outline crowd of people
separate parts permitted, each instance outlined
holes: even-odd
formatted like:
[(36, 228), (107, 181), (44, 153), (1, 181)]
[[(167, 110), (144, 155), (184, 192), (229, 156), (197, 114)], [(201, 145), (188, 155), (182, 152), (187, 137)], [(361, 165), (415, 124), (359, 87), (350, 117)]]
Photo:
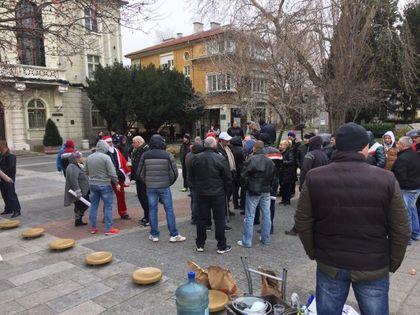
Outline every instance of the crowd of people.
[[(225, 235), (231, 228), (228, 223), (232, 216), (244, 215), (242, 236), (236, 245), (247, 248), (254, 246), (254, 225), (260, 225), (258, 241), (266, 247), (271, 242), (277, 197), (281, 196), (280, 205), (290, 205), (292, 199), (299, 194), (294, 226), (284, 232), (288, 235), (298, 235), (308, 256), (317, 262), (317, 285), (316, 294), (318, 314), (340, 314), (351, 284), (363, 314), (388, 314), (389, 272), (395, 272), (402, 262), (407, 246), (420, 239), (419, 205), (420, 185), (420, 131), (397, 139), (392, 131), (385, 132), (381, 141), (376, 141), (373, 133), (354, 123), (343, 124), (327, 142), (324, 136), (308, 133), (298, 142), (295, 131), (291, 131), (276, 146), (277, 130), (270, 124), (250, 122), (246, 133), (235, 123), (225, 132), (212, 127), (204, 139), (185, 133), (180, 148), (180, 158), (183, 179), (182, 192), (188, 192), (191, 199), (191, 224), (196, 225), (196, 252), (204, 252), (208, 232), (214, 229), (218, 254), (230, 252), (232, 248)], [(166, 150), (165, 138), (158, 134), (153, 135), (148, 143), (140, 136), (128, 137), (111, 134), (99, 134), (94, 151), (86, 158), (76, 149), (73, 140), (67, 140), (57, 156), (57, 168), (65, 177), (64, 206), (74, 205), (75, 226), (89, 225), (91, 234), (98, 234), (97, 217), (100, 199), (103, 203), (105, 235), (118, 234), (119, 230), (113, 226), (113, 203), (115, 194), (118, 213), (122, 220), (130, 220), (125, 198), (125, 189), (131, 182), (135, 182), (138, 199), (145, 215), (138, 222), (143, 226), (150, 226), (149, 240), (157, 243), (160, 239), (158, 220), (158, 205), (162, 204), (165, 210), (170, 242), (182, 242), (187, 239), (177, 229), (171, 189), (178, 177), (178, 169), (174, 156)], [(9, 151), (6, 141), (0, 141), (0, 189), (5, 205), (2, 215), (20, 216), (21, 208), (15, 191), (16, 157)], [(82, 219), (89, 208), (88, 223)]]

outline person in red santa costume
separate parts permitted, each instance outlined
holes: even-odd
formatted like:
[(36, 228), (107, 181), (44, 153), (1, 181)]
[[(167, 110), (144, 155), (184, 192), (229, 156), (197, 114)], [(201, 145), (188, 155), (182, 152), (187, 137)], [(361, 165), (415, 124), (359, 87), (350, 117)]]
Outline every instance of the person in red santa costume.
[(112, 187), (117, 199), (118, 212), (121, 218), (125, 220), (129, 220), (131, 219), (127, 212), (127, 208), (125, 200), (125, 193), (124, 189), (126, 176), (129, 176), (131, 173), (131, 169), (127, 164), (126, 160), (120, 151), (113, 145), (112, 138), (108, 136), (104, 136), (102, 140), (106, 141), (110, 148), (107, 154), (110, 156), (113, 163), (115, 167), (121, 189), (118, 191), (113, 183)]

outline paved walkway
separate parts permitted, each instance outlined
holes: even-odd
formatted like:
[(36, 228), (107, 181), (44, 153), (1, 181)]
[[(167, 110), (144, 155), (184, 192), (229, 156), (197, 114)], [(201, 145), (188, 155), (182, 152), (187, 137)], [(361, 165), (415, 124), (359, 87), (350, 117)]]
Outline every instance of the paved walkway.
[[(276, 211), (275, 228), (272, 244), (268, 247), (257, 244), (257, 234), (253, 236), (256, 244), (251, 250), (236, 246), (236, 241), (240, 239), (243, 217), (238, 214), (231, 220), (232, 231), (227, 233), (228, 241), (234, 249), (226, 255), (218, 255), (213, 233), (209, 233), (204, 253), (196, 253), (194, 243), (195, 229), (189, 222), (189, 200), (185, 193), (180, 193), (180, 180), (173, 187), (178, 230), (188, 238), (186, 242), (173, 244), (168, 242), (168, 233), (161, 208), (161, 240), (157, 244), (147, 240), (148, 229), (137, 227), (137, 220), (141, 215), (133, 186), (127, 190), (127, 202), (134, 220), (128, 221), (115, 220), (115, 226), (122, 228), (121, 234), (107, 237), (102, 234), (91, 236), (86, 227), (73, 227), (72, 208), (63, 208), (63, 177), (54, 171), (53, 160), (46, 157), (32, 159), (19, 160), (17, 187), (23, 206), (22, 226), (12, 230), (0, 230), (0, 250), (3, 260), (0, 264), (0, 314), (175, 314), (174, 291), (179, 284), (185, 282), (187, 269), (186, 262), (191, 259), (204, 267), (211, 265), (222, 265), (230, 268), (242, 292), (247, 292), (247, 287), (240, 259), (241, 255), (249, 257), (252, 265), (270, 267), (278, 272), (283, 267), (288, 269), (288, 283), (286, 295), (290, 298), (291, 292), (296, 292), (305, 300), (315, 289), (315, 263), (307, 258), (297, 237), (285, 236), (283, 232), (291, 226), (297, 200), (293, 199), (291, 207), (278, 206)], [(393, 314), (415, 314), (420, 304), (420, 274), (413, 276), (408, 273), (413, 268), (420, 272), (420, 241), (408, 248), (407, 254), (402, 266), (391, 278), (390, 305)], [(162, 269), (165, 276), (159, 284), (143, 287), (134, 285), (131, 280), (131, 274), (136, 268), (154, 265)], [(85, 254), (98, 250), (110, 250), (115, 255), (112, 263), (102, 267), (89, 267), (84, 264)], [(62, 252), (49, 251), (47, 243), (58, 237), (71, 237), (77, 239), (75, 248)], [(44, 236), (31, 240), (22, 240), (20, 234), (26, 227), (44, 226), (47, 232)], [(256, 277), (254, 282), (258, 294), (260, 280)], [(355, 306), (354, 297), (350, 296), (348, 303)]]

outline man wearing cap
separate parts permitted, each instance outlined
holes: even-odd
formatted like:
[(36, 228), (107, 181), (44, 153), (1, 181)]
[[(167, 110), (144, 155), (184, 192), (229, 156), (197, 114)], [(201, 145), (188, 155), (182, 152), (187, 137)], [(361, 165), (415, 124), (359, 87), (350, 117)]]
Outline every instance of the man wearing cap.
[(362, 314), (389, 314), (388, 298), (389, 282), (389, 272), (395, 272), (402, 262), (410, 235), (407, 213), (401, 199), (399, 186), (392, 172), (367, 164), (369, 138), (364, 128), (354, 123), (347, 123), (338, 129), (336, 135), (337, 152), (331, 164), (310, 170), (307, 174), (299, 200), (295, 219), (297, 232), (310, 259), (315, 259), (317, 263), (316, 301), (318, 314), (341, 314), (351, 284)]
[[(233, 152), (229, 146), (229, 143), (232, 138), (227, 132), (221, 132), (219, 136), (218, 150), (220, 154), (224, 156), (228, 163), (232, 178), (236, 178), (236, 164)], [(227, 201), (228, 214), (232, 216), (236, 215), (235, 214), (229, 210), (229, 201), (233, 191), (233, 180), (232, 183), (229, 188), (228, 186), (227, 189)]]
[(296, 159), (297, 165), (301, 170), (303, 163), (303, 161), (305, 156), (308, 152), (309, 145), (309, 141), (313, 135), (306, 133), (303, 138), (303, 143), (298, 146), (296, 154)]
[(182, 167), (183, 185), (182, 192), (186, 192), (188, 189), (187, 170), (185, 160), (186, 155), (191, 151), (192, 144), (191, 143), (191, 135), (187, 133), (185, 133), (183, 138), (183, 142), (180, 147), (180, 159)]

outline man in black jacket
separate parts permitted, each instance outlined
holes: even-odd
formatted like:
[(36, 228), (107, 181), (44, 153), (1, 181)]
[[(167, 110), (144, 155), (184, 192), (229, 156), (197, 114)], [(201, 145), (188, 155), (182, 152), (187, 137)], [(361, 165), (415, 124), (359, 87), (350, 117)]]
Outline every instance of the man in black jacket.
[(244, 208), (244, 204), (239, 204), (240, 195), (239, 197), (240, 181), (240, 175), (243, 163), (245, 159), (244, 154), (241, 137), (239, 136), (235, 136), (230, 140), (230, 144), (229, 146), (231, 150), (235, 160), (236, 172), (231, 174), (234, 176), (233, 181), (232, 194), (232, 198), (234, 209), (239, 209), (240, 207)]
[(307, 173), (299, 201), (295, 219), (297, 231), (309, 258), (317, 261), (316, 296), (317, 314), (341, 314), (351, 284), (362, 314), (389, 314), (388, 296), (389, 286), (389, 272), (395, 272), (399, 267), (404, 257), (410, 233), (407, 214), (401, 199), (399, 186), (391, 172), (366, 164), (369, 140), (365, 129), (354, 123), (348, 123), (338, 129), (336, 135), (337, 154), (329, 165), (313, 169)]
[(296, 156), (297, 167), (300, 169), (302, 169), (303, 162), (304, 158), (308, 151), (309, 143), (310, 138), (311, 140), (312, 135), (310, 134), (305, 134), (303, 138), (303, 143), (299, 145), (297, 149)]
[(235, 137), (239, 136), (242, 140), (244, 137), (244, 132), (242, 128), (240, 127), (239, 126), (237, 122), (235, 121), (232, 126), (228, 128), (227, 132), (231, 137)]
[(416, 202), (420, 194), (420, 156), (411, 149), (413, 143), (410, 137), (405, 136), (400, 138), (397, 144), (398, 151), (398, 156), (392, 168), (392, 171), (400, 184), (402, 196), (408, 212), (409, 221), (411, 229), (411, 239), (416, 241), (420, 239), (420, 232), (419, 219), (416, 204)]
[(130, 175), (130, 180), (134, 180), (136, 183), (136, 188), (137, 196), (141, 205), (143, 209), (144, 214), (143, 218), (139, 220), (139, 223), (144, 226), (150, 226), (149, 219), (149, 208), (146, 190), (146, 185), (137, 174), (137, 172), (140, 166), (140, 161), (142, 156), (145, 152), (149, 151), (149, 147), (145, 141), (141, 136), (135, 136), (132, 140), (132, 145), (133, 149), (131, 157), (131, 164), (132, 171)]
[(138, 174), (143, 182), (145, 183), (149, 206), (149, 216), (151, 231), (148, 239), (154, 242), (159, 242), (158, 215), (157, 216), (158, 205), (158, 201), (162, 200), (166, 214), (167, 224), (169, 231), (169, 241), (173, 243), (185, 241), (187, 238), (179, 234), (176, 227), (175, 215), (173, 209), (172, 195), (170, 188), (175, 182), (178, 176), (178, 171), (174, 157), (170, 153), (166, 152), (166, 146), (165, 141), (162, 136), (155, 134), (150, 138), (150, 150), (144, 153), (141, 158)]
[[(315, 136), (310, 139), (309, 143), (308, 152), (304, 158), (299, 180), (299, 189), (301, 192), (306, 176), (307, 172), (317, 167), (323, 166), (328, 164), (328, 158), (322, 150), (322, 146), (323, 140), (321, 136)], [(286, 235), (293, 235), (293, 236), (297, 235), (295, 224), (291, 230), (285, 232)]]
[(183, 138), (183, 142), (180, 147), (180, 159), (182, 167), (183, 185), (182, 192), (186, 192), (188, 190), (187, 171), (185, 160), (186, 155), (191, 151), (191, 145), (192, 147), (191, 140), (191, 135), (187, 133), (185, 133)]
[(215, 225), (215, 236), (218, 248), (217, 253), (222, 254), (231, 251), (231, 246), (226, 244), (225, 231), (226, 190), (232, 184), (232, 177), (227, 160), (221, 155), (217, 153), (217, 141), (212, 137), (207, 137), (204, 143), (204, 152), (195, 155), (191, 160), (191, 166), (189, 169), (188, 177), (199, 205), (198, 210), (197, 233), (196, 244), (198, 252), (203, 252), (206, 239), (206, 227), (210, 219), (212, 209)]
[(16, 156), (9, 151), (8, 145), (6, 141), (0, 141), (0, 170), (6, 174), (12, 181), (9, 182), (2, 179), (0, 182), (0, 188), (1, 194), (5, 204), (5, 210), (0, 214), (12, 214), (12, 219), (21, 215), (21, 208), (15, 189), (16, 165)]
[(241, 176), (241, 181), (246, 190), (246, 203), (243, 238), (236, 243), (240, 246), (247, 247), (252, 247), (253, 227), (255, 214), (257, 206), (259, 206), (262, 218), (261, 238), (261, 242), (266, 245), (270, 243), (271, 218), (270, 213), (270, 195), (272, 184), (275, 174), (275, 164), (263, 154), (264, 144), (260, 139), (254, 146), (253, 151), (254, 155), (249, 160), (245, 162)]

